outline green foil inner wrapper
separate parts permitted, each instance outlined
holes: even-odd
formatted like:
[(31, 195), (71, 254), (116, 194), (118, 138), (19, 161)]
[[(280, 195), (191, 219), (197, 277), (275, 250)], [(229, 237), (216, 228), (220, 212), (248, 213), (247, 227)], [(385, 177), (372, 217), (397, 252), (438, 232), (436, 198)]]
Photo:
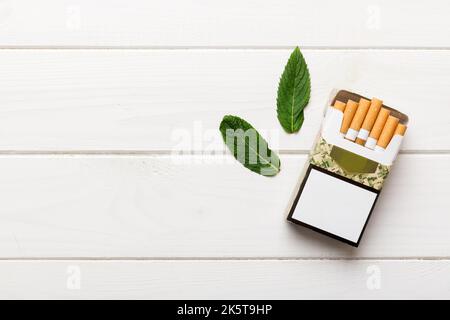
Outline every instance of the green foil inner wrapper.
[(338, 174), (344, 177), (373, 188), (377, 190), (381, 190), (384, 181), (389, 173), (390, 167), (385, 165), (383, 165), (351, 152), (327, 143), (323, 138), (320, 138), (310, 156), (310, 163), (334, 173)]

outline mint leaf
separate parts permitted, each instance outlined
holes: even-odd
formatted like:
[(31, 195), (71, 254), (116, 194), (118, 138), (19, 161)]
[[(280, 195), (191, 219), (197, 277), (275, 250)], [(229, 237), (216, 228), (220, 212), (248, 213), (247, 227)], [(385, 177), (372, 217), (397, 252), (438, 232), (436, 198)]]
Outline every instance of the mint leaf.
[(297, 46), (292, 53), (285, 67), (279, 83), (277, 95), (277, 113), (279, 121), (286, 132), (291, 133), (298, 132), (303, 123), (304, 119), (303, 109), (305, 108), (309, 101), (311, 88), (309, 71), (303, 56)]
[(223, 119), (220, 125), (220, 131), (225, 143), (235, 158), (248, 169), (264, 176), (275, 176), (280, 170), (280, 159), (276, 153), (269, 149), (267, 142), (264, 139), (251, 124), (236, 116), (226, 115)]

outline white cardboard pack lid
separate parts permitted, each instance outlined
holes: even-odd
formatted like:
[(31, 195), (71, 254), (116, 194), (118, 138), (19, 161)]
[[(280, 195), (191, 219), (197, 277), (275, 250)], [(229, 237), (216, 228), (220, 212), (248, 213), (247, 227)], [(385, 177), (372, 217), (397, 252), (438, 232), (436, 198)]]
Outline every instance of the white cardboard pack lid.
[[(327, 173), (323, 172), (311, 167), (305, 178), (305, 184), (301, 192), (294, 210), (291, 214), (291, 218), (310, 226), (348, 241), (355, 244), (358, 243), (372, 208), (376, 200), (378, 193), (354, 184), (338, 179)], [(320, 195), (327, 195), (321, 199)]]

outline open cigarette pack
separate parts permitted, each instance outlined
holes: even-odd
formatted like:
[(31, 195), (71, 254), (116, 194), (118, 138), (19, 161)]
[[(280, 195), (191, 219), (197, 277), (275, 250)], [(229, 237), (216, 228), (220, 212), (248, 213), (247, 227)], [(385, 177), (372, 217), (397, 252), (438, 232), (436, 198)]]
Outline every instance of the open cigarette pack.
[(405, 114), (385, 105), (377, 98), (369, 99), (357, 94), (344, 90), (334, 91), (328, 102), (322, 126), (315, 145), (312, 150), (291, 202), (288, 220), (319, 232), (356, 247), (358, 246), (386, 179), (397, 156), (407, 127), (408, 118)]

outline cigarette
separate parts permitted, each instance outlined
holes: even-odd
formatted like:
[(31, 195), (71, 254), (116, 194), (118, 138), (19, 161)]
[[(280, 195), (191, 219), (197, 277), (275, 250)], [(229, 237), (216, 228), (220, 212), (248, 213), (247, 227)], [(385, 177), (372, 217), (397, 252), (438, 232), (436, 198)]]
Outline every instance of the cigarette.
[(373, 127), (378, 114), (380, 111), (382, 105), (382, 101), (374, 97), (371, 101), (370, 107), (365, 118), (357, 137), (356, 142), (357, 143), (363, 146), (365, 142), (368, 138), (371, 131)]
[(396, 128), (394, 133), (394, 137), (395, 135), (404, 136), (405, 133), (407, 128), (406, 126), (400, 123), (399, 123)]
[(379, 112), (374, 124), (372, 128), (365, 144), (365, 148), (366, 147), (373, 150), (375, 148), (378, 139), (389, 116), (390, 112), (389, 110), (385, 108), (381, 108), (380, 112)]
[(333, 106), (334, 108), (339, 110), (343, 112), (344, 112), (344, 110), (346, 106), (346, 104), (340, 101), (336, 100), (334, 106)]
[(355, 140), (357, 136), (363, 122), (369, 109), (370, 103), (370, 101), (363, 98), (361, 98), (359, 102), (357, 110), (351, 122), (350, 127), (347, 132), (345, 136), (346, 139), (353, 141)]
[(348, 100), (344, 112), (343, 119), (341, 127), (340, 132), (344, 134), (347, 133), (358, 106), (358, 103), (352, 100)]
[(399, 121), (399, 119), (393, 116), (389, 116), (383, 129), (379, 137), (375, 150), (380, 151), (384, 151), (387, 146), (391, 140), (398, 125)]

